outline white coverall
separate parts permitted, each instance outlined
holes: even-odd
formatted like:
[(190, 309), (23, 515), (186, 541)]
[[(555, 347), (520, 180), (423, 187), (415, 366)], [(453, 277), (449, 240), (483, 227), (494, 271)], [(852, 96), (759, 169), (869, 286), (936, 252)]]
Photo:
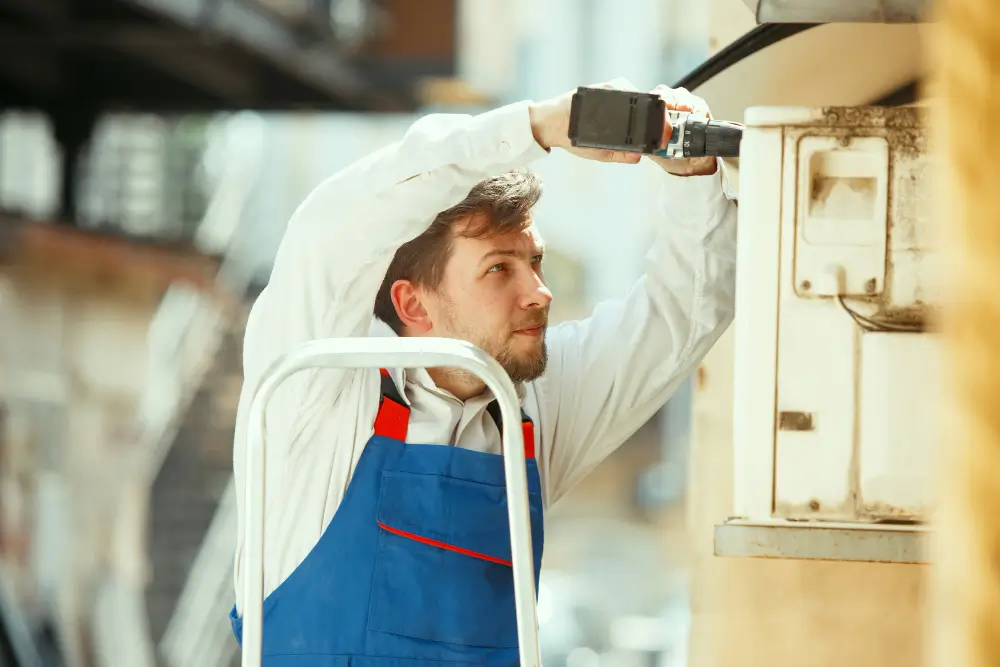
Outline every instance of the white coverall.
[[(436, 114), (419, 119), (400, 141), (365, 158), (322, 182), (294, 212), (279, 248), (269, 284), (254, 304), (245, 334), (244, 381), (235, 431), (234, 464), (239, 501), (238, 541), (235, 559), (237, 607), (241, 609), (245, 513), (242, 490), (245, 483), (247, 420), (252, 395), (270, 362), (296, 344), (318, 338), (396, 335), (386, 324), (372, 318), (375, 297), (397, 248), (424, 232), (437, 213), (461, 201), (478, 181), (548, 156), (533, 138), (526, 101), (478, 115)], [(537, 455), (545, 504), (549, 507), (627, 439), (659, 409), (720, 337), (733, 318), (736, 250), (736, 212), (721, 161), (714, 175), (679, 177), (663, 172), (655, 239), (645, 259), (643, 275), (623, 297), (603, 303), (587, 319), (550, 326), (547, 335), (549, 362), (544, 376), (517, 388), (524, 408), (535, 424)], [(325, 369), (298, 373), (275, 393), (267, 412), (265, 595), (275, 589), (310, 552), (336, 511), (372, 429), (380, 393), (379, 369), (341, 371)], [(424, 369), (389, 369), (411, 410), (407, 443), (442, 443), (500, 453), (500, 435), (485, 406), (494, 398), (488, 392), (464, 402), (436, 386)]]

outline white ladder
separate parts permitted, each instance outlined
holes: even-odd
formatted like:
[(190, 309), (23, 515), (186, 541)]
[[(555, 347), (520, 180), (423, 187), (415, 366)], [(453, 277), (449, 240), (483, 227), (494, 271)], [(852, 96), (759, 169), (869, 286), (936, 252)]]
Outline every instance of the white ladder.
[[(442, 338), (370, 338), (363, 337), (318, 340), (301, 344), (275, 360), (265, 373), (252, 401), (249, 422), (247, 472), (245, 492), (246, 509), (246, 566), (243, 581), (242, 667), (260, 667), (262, 660), (264, 506), (265, 408), (274, 391), (285, 379), (299, 371), (318, 367), (347, 369), (378, 368), (449, 367), (461, 369), (479, 376), (498, 399), (503, 424), (518, 424), (521, 420), (520, 407), (513, 384), (501, 366), (484, 351), (466, 342)], [(540, 658), (528, 495), (522, 429), (505, 428), (502, 439), (511, 544), (516, 615), (521, 667), (540, 667)]]

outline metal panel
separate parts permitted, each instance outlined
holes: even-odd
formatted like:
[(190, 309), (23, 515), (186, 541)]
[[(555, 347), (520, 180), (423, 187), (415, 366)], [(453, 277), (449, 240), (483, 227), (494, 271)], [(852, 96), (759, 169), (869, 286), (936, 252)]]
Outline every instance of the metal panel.
[[(797, 180), (794, 284), (801, 290), (803, 285), (812, 285), (804, 290), (814, 297), (875, 295), (881, 293), (885, 283), (889, 177), (889, 143), (887, 137), (871, 136), (807, 136), (801, 138), (797, 149), (798, 171)], [(832, 266), (839, 267), (840, 271), (832, 273), (827, 269)]]
[(760, 518), (771, 515), (773, 506), (776, 375), (778, 344), (781, 212), (782, 206), (780, 182), (783, 162), (783, 131), (779, 128), (747, 132), (741, 149), (749, 166), (742, 178), (739, 220), (751, 222), (752, 233), (741, 234), (737, 249), (736, 314), (735, 329), (733, 432), (734, 436), (733, 462), (734, 512), (739, 516)]
[(863, 518), (894, 519), (909, 519), (929, 516), (935, 504), (935, 474), (941, 430), (940, 420), (942, 361), (941, 341), (935, 335), (892, 332), (868, 333), (862, 337), (858, 397), (862, 409), (858, 419), (857, 470), (858, 515)]
[(733, 520), (715, 527), (715, 555), (725, 557), (777, 558), (897, 563), (927, 563), (929, 530), (921, 526), (875, 525), (860, 527), (848, 524), (788, 523), (765, 524)]
[[(781, 192), (780, 214), (742, 200), (740, 217), (743, 228), (754, 230), (740, 245), (765, 243), (781, 259), (757, 251), (740, 265), (738, 302), (756, 303), (754, 320), (737, 320), (734, 513), (742, 518), (845, 521), (923, 517), (927, 477), (916, 473), (928, 464), (927, 448), (872, 419), (878, 404), (859, 394), (902, 374), (880, 370), (879, 359), (864, 354), (866, 337), (885, 330), (919, 336), (925, 316), (942, 300), (933, 278), (934, 246), (923, 191), (930, 192), (922, 112), (909, 108), (757, 108), (747, 111), (743, 161), (754, 178), (753, 192)], [(784, 129), (783, 163), (775, 163), (778, 147), (753, 152), (754, 137), (772, 137), (779, 127)], [(918, 409), (908, 423), (921, 434), (932, 430), (921, 417), (931, 413)], [(879, 461), (904, 456), (912, 466), (882, 465)], [(769, 279), (763, 265), (781, 267), (779, 280)], [(777, 298), (777, 317), (759, 309)], [(870, 480), (868, 500), (862, 492), (861, 477)], [(760, 352), (772, 348), (777, 340), (777, 358)], [(781, 221), (780, 243), (771, 227)], [(902, 506), (889, 502), (893, 498), (905, 500)], [(773, 491), (773, 505), (763, 502)], [(872, 379), (863, 383), (865, 368)]]
[(855, 22), (898, 23), (923, 22), (930, 7), (930, 0), (744, 0), (752, 9), (755, 4), (757, 23), (798, 23), (802, 22), (825, 23)]

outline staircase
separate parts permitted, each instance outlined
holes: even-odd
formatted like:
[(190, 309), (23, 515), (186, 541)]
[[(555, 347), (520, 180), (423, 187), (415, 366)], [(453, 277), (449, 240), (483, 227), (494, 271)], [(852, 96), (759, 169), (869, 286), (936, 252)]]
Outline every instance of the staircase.
[[(232, 474), (232, 443), (239, 388), (242, 377), (242, 338), (246, 312), (245, 308), (241, 317), (224, 333), (218, 355), (183, 418), (173, 444), (165, 458), (152, 488), (150, 503), (150, 548), (152, 578), (146, 593), (151, 639), (157, 645), (162, 640)], [(228, 607), (221, 610), (217, 622), (224, 625)]]
[[(108, 582), (93, 615), (94, 632), (104, 649), (99, 666), (154, 667), (164, 661), (154, 650), (166, 632), (191, 573), (197, 569), (196, 559), (232, 475), (232, 430), (242, 375), (241, 340), (248, 310), (244, 300), (256, 268), (238, 235), (259, 177), (266, 130), (263, 122), (252, 114), (238, 114), (222, 120), (208, 146), (208, 158), (215, 156), (210, 194), (201, 221), (188, 232), (195, 247), (204, 254), (222, 257), (213, 294), (205, 294), (176, 283), (167, 290), (149, 327), (149, 367), (136, 418), (137, 444), (137, 473), (148, 479), (150, 489), (146, 552), (151, 576), (145, 586), (118, 578)], [(212, 617), (214, 627), (226, 630), (225, 610)], [(225, 663), (197, 661), (184, 664), (211, 667)]]

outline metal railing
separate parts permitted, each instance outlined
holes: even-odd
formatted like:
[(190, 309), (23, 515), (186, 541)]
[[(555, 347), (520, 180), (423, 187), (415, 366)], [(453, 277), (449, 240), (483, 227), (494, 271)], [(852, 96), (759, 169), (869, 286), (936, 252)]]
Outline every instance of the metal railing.
[[(165, 298), (155, 327), (150, 329), (161, 352), (155, 359), (158, 381), (151, 378), (150, 389), (146, 396), (144, 425), (149, 429), (146, 474), (152, 483), (174, 440), (183, 415), (214, 358), (225, 333), (226, 311), (219, 305), (189, 290), (177, 288)], [(236, 527), (235, 490), (231, 481), (217, 510), (158, 647), (161, 656), (167, 664), (176, 667), (225, 665), (234, 654), (236, 646), (225, 618), (232, 601), (233, 537)], [(256, 267), (243, 253), (251, 247), (230, 242), (236, 230), (230, 211), (242, 207), (249, 194), (253, 179), (241, 175), (240, 163), (255, 172), (260, 168), (259, 158), (246, 162), (235, 160), (235, 174), (220, 185), (206, 213), (206, 222), (196, 233), (195, 240), (199, 247), (226, 247), (216, 281), (220, 287), (232, 294), (243, 294), (252, 281)], [(162, 393), (160, 382), (168, 382), (175, 391)]]
[(172, 667), (186, 667), (192, 665), (215, 667), (229, 664), (238, 648), (226, 617), (232, 605), (233, 539), (237, 523), (236, 487), (234, 480), (230, 479), (189, 575), (170, 622), (159, 645), (159, 652), (166, 664)]
[[(286, 377), (308, 367), (443, 366), (461, 367), (482, 377), (500, 402), (502, 419), (507, 423), (519, 423), (520, 413), (512, 383), (497, 362), (476, 347), (455, 340), (358, 338), (314, 341), (291, 351), (274, 362), (254, 398), (250, 418), (247, 489), (237, 489), (231, 481), (201, 548), (159, 649), (169, 667), (183, 667), (194, 664), (216, 667), (228, 664), (238, 647), (224, 618), (232, 601), (233, 561), (233, 535), (236, 529), (236, 492), (245, 492), (248, 506), (244, 604), (243, 666), (260, 664), (259, 647), (255, 663), (253, 647), (259, 640), (262, 623), (250, 628), (262, 608), (263, 487), (261, 478), (264, 453), (263, 413), (268, 397)], [(522, 665), (539, 665), (539, 656), (535, 589), (523, 443), (520, 429), (507, 429), (504, 434), (504, 462), (508, 496), (519, 637)]]
[(212, 195), (210, 180), (200, 167), (210, 135), (211, 121), (199, 117), (172, 119), (150, 114), (111, 114), (99, 119), (89, 148), (80, 164), (77, 200), (78, 224), (84, 227), (103, 229), (133, 237), (164, 241), (187, 241), (203, 221), (204, 209)]

